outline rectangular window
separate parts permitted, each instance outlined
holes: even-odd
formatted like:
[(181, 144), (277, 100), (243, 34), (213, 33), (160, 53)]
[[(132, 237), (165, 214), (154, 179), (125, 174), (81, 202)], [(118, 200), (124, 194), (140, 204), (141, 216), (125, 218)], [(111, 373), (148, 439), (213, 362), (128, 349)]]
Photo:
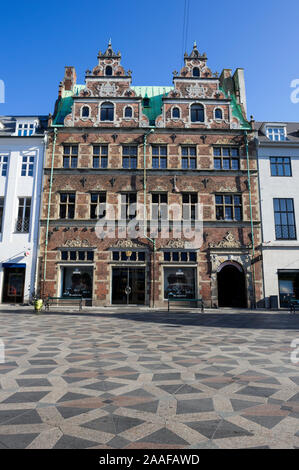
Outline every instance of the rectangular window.
[(34, 156), (29, 156), (24, 155), (23, 154), (22, 159), (21, 176), (33, 176), (34, 174)]
[(182, 162), (182, 169), (194, 169), (197, 167), (196, 160), (196, 146), (182, 146), (181, 148)]
[(89, 251), (79, 250), (78, 251), (74, 250), (65, 250), (61, 251), (61, 260), (66, 261), (93, 261), (94, 259), (94, 253), (93, 251)]
[(187, 299), (195, 299), (196, 273), (196, 268), (188, 267), (164, 267), (164, 298), (166, 299), (170, 298)]
[(291, 159), (288, 157), (270, 157), (271, 172), (271, 176), (292, 176), (291, 169)]
[(240, 166), (239, 149), (234, 147), (214, 147), (213, 151), (214, 153), (214, 169), (221, 170), (239, 170)]
[(197, 209), (198, 197), (197, 193), (183, 193), (182, 196), (182, 211), (183, 219), (186, 220), (196, 220), (197, 214)]
[(16, 224), (16, 232), (24, 233), (28, 233), (29, 232), (30, 222), (31, 202), (31, 198), (27, 198), (26, 197), (22, 198), (19, 198), (18, 216)]
[(293, 199), (286, 199), (274, 198), (274, 208), (275, 226), (276, 240), (297, 240), (296, 233), (295, 221), (294, 206)]
[(215, 196), (216, 208), (216, 220), (229, 220), (242, 221), (242, 199), (241, 195), (236, 195), (223, 194)]
[(98, 193), (91, 193), (90, 208), (90, 218), (93, 219), (105, 217), (106, 213), (106, 193), (104, 192), (100, 192)]
[(135, 193), (125, 193), (121, 194), (121, 219), (124, 220), (128, 220), (132, 219), (136, 217), (136, 210), (137, 194)]
[(60, 196), (60, 218), (63, 219), (73, 219), (75, 214), (75, 193), (61, 193)]
[(33, 122), (32, 124), (26, 123), (20, 123), (22, 124), (18, 124), (17, 132), (18, 136), (30, 136), (34, 134), (35, 128)]
[(0, 197), (0, 233), (2, 233), (3, 220), (4, 204), (4, 198), (2, 197)]
[(63, 168), (77, 168), (78, 162), (78, 145), (64, 145), (63, 148)]
[(108, 166), (108, 145), (94, 145), (93, 148), (93, 168), (107, 168)]
[(155, 220), (167, 220), (168, 212), (168, 203), (167, 205), (168, 200), (167, 193), (156, 193), (152, 194), (152, 219)]
[(268, 127), (267, 130), (267, 136), (270, 140), (275, 141), (285, 141), (287, 140), (285, 132), (285, 128), (272, 128)]
[(164, 261), (167, 262), (180, 262), (178, 261), (185, 262), (196, 262), (197, 258), (197, 253), (195, 252), (181, 251), (183, 252), (171, 251), (165, 251), (164, 254)]
[(137, 146), (135, 145), (127, 145), (122, 147), (123, 164), (123, 168), (126, 169), (133, 169), (137, 168)]
[(7, 176), (8, 164), (8, 156), (4, 155), (0, 155), (0, 176)]
[(157, 169), (163, 169), (167, 168), (167, 146), (165, 145), (152, 145), (152, 168)]

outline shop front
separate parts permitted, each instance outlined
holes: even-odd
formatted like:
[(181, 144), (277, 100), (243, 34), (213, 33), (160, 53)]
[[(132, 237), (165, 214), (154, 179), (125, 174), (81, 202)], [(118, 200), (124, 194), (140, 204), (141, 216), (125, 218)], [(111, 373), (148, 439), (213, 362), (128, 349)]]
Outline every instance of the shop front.
[(25, 278), (26, 264), (3, 263), (2, 266), (4, 270), (3, 282), (2, 295), (2, 303), (23, 303), (24, 299), (24, 288)]
[(288, 308), (290, 299), (294, 299), (299, 300), (299, 270), (278, 270), (279, 297), (280, 301), (280, 307)]
[(61, 266), (61, 296), (82, 296), (83, 299), (92, 299), (93, 293), (93, 266), (77, 265), (79, 266)]

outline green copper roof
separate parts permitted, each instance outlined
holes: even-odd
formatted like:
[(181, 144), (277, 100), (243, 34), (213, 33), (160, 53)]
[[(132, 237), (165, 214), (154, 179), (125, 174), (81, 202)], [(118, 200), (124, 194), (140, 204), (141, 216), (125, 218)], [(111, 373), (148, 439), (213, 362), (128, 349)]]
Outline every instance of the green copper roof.
[[(137, 96), (142, 96), (143, 99), (142, 108), (143, 113), (148, 117), (149, 121), (149, 125), (154, 126), (155, 124), (155, 120), (162, 112), (162, 98), (168, 94), (174, 87), (150, 86), (132, 86), (131, 88), (134, 90)], [(149, 99), (148, 106), (146, 106), (144, 99)]]

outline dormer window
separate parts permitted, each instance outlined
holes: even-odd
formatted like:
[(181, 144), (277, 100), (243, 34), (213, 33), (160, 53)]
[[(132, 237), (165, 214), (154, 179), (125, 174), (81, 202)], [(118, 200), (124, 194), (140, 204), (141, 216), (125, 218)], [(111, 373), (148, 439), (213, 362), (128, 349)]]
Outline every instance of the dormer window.
[(20, 136), (29, 136), (33, 135), (35, 131), (35, 127), (34, 123), (18, 123), (17, 126), (17, 135)]
[(286, 133), (286, 128), (284, 127), (267, 127), (267, 136), (270, 140), (275, 141), (285, 141), (287, 140)]
[(107, 66), (105, 70), (106, 77), (107, 76), (112, 76), (112, 68), (111, 66)]
[(194, 67), (193, 70), (193, 77), (198, 77), (200, 76), (200, 72), (198, 67)]

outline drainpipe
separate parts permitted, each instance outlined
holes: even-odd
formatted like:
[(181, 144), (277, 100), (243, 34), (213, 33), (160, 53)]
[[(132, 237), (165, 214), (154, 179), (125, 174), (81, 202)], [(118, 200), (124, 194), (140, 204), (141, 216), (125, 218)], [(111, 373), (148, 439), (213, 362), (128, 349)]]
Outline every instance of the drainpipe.
[(49, 228), (50, 210), (51, 199), (52, 189), (53, 179), (54, 159), (56, 142), (57, 134), (57, 129), (58, 128), (54, 127), (54, 131), (53, 146), (52, 150), (51, 171), (50, 175), (49, 194), (48, 202), (47, 221), (46, 225), (45, 244), (44, 264), (43, 283), (43, 295), (44, 293), (45, 282), (46, 276), (47, 257), (48, 239)]
[[(248, 140), (248, 135), (246, 129), (244, 132), (245, 141), (246, 153), (247, 163), (248, 185), (249, 194), (250, 214), (251, 229), (252, 249), (252, 260), (254, 260), (255, 256), (255, 250), (254, 229), (253, 225), (252, 204), (251, 184), (250, 173), (249, 161)], [(253, 305), (255, 309), (256, 307), (256, 301), (255, 280), (255, 268), (254, 264), (251, 264), (252, 273), (253, 291)]]
[(152, 243), (153, 247), (153, 272), (152, 276), (153, 288), (153, 303), (152, 305), (154, 309), (155, 305), (155, 285), (154, 272), (155, 268), (156, 246), (156, 240), (152, 239), (147, 236), (147, 205), (146, 192), (147, 188), (146, 179), (146, 157), (147, 137), (148, 135), (154, 133), (154, 129), (152, 127), (148, 132), (144, 134), (143, 139), (143, 153), (144, 159), (143, 166), (144, 174), (143, 181), (144, 203), (144, 213), (143, 217), (144, 227), (144, 238), (145, 238)]

